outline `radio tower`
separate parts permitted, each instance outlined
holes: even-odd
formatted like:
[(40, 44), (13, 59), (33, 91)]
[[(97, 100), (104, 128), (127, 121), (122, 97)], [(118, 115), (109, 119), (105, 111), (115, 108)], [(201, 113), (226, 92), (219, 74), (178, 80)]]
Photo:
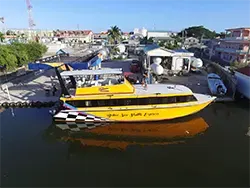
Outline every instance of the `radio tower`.
[(29, 29), (29, 37), (31, 37), (31, 30), (33, 30), (33, 28), (35, 25), (34, 21), (32, 17), (32, 6), (30, 2), (30, 0), (26, 0), (27, 9), (28, 11), (28, 15)]

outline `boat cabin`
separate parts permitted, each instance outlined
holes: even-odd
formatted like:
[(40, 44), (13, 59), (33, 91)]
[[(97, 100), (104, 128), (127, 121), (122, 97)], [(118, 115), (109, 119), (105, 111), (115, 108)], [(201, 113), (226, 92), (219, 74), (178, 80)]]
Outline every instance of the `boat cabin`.
[(123, 74), (121, 69), (104, 69), (102, 70), (90, 70), (68, 71), (63, 71), (60, 75), (68, 90), (71, 97), (62, 97), (61, 99), (68, 105), (73, 106), (78, 108), (101, 107), (108, 107), (131, 106), (151, 105), (172, 104), (177, 103), (196, 102), (197, 100), (190, 89), (186, 87), (181, 85), (161, 84), (150, 84), (146, 90), (143, 85), (131, 85), (126, 79)]
[(64, 71), (60, 74), (66, 87), (68, 90), (70, 95), (76, 96), (83, 95), (92, 95), (110, 93), (133, 93), (134, 89), (132, 85), (125, 79), (121, 69), (103, 69), (101, 70), (86, 70), (68, 71)]

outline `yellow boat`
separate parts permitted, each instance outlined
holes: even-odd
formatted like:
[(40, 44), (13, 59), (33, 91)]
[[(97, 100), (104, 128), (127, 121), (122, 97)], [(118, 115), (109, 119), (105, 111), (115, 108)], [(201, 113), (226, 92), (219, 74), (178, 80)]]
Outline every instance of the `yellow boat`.
[[(188, 88), (182, 85), (166, 84), (149, 84), (146, 89), (143, 85), (132, 85), (126, 80), (122, 74), (122, 70), (118, 69), (105, 69), (101, 70), (82, 70), (57, 72), (58, 77), (62, 88), (62, 96), (60, 99), (63, 103), (63, 109), (54, 114), (54, 121), (93, 122), (131, 122), (158, 121), (172, 119), (181, 117), (193, 114), (203, 109), (211, 103), (215, 98), (208, 95), (194, 93)], [(96, 79), (93, 79), (94, 75)]]

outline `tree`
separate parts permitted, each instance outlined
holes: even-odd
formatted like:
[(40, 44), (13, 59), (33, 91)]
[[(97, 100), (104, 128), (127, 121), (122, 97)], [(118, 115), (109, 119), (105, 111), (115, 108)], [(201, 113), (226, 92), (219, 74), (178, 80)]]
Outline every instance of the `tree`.
[(192, 26), (194, 27), (190, 27), (185, 29), (179, 33), (177, 34), (180, 36), (182, 36), (184, 32), (185, 34), (185, 36), (190, 37), (194, 37), (199, 39), (203, 38), (207, 38), (211, 39), (216, 37), (216, 32), (203, 27), (204, 26)]
[(150, 44), (154, 43), (153, 37), (151, 37), (148, 39), (147, 37), (143, 37), (145, 38), (140, 39), (140, 44)]
[(121, 41), (121, 32), (120, 28), (116, 26), (112, 26), (111, 29), (108, 30), (108, 39), (110, 44), (116, 44)]
[(47, 51), (47, 47), (36, 42), (35, 42), (31, 41), (33, 42), (29, 42), (27, 46), (26, 45), (27, 52), (29, 59), (29, 61), (34, 61), (42, 57), (43, 54)]
[(47, 47), (46, 46), (35, 42), (25, 43), (13, 42), (15, 43), (13, 43), (9, 45), (0, 45), (0, 65), (4, 66), (5, 65), (6, 65), (8, 70), (11, 70), (19, 66), (25, 65), (38, 59), (42, 57), (43, 54), (47, 51)]
[(221, 33), (217, 33), (216, 36), (217, 37), (221, 38), (225, 38), (226, 37), (226, 33), (224, 32), (219, 32)]
[(179, 46), (177, 40), (173, 40), (175, 41), (161, 41), (159, 42), (159, 46), (169, 49), (177, 49), (181, 47)]
[(3, 42), (5, 38), (3, 33), (0, 32), (0, 42)]
[(29, 60), (29, 58), (28, 53), (26, 48), (26, 44), (16, 42), (14, 43), (13, 44), (9, 46), (15, 55), (17, 59), (17, 66), (20, 66), (28, 64)]
[(0, 65), (4, 66), (5, 65), (7, 66), (7, 70), (13, 70), (17, 65), (17, 59), (13, 52), (11, 50), (7, 45), (0, 45)]
[(7, 30), (6, 35), (16, 35), (15, 32), (11, 31), (12, 30)]

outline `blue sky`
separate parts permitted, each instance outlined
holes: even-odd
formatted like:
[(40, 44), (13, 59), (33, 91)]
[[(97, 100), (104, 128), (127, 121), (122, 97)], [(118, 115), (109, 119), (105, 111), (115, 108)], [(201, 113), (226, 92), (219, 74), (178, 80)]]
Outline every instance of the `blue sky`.
[[(132, 31), (135, 27), (160, 30), (169, 30), (178, 31), (184, 28), (195, 25), (203, 25), (208, 28), (217, 32), (222, 31), (226, 28), (237, 27), (250, 26), (250, 0), (31, 0), (33, 7), (33, 17), (38, 29), (77, 29), (77, 23), (80, 29), (90, 29), (96, 32), (107, 30), (110, 26), (115, 25), (119, 26), (124, 31)], [(28, 16), (26, 8), (25, 0), (0, 0), (0, 17), (5, 16), (5, 27), (10, 28), (28, 28)]]

